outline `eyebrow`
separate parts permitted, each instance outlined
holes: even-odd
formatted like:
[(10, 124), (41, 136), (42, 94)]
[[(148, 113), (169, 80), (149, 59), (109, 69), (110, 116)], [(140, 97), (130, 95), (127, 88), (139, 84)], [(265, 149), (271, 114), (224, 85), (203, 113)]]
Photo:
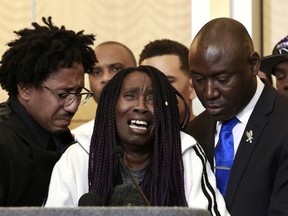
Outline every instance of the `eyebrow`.
[(166, 75), (167, 79), (172, 79), (177, 80), (177, 77), (169, 75)]
[(135, 92), (140, 90), (140, 87), (125, 87), (122, 89), (125, 93), (127, 91), (131, 91)]
[[(138, 86), (134, 87), (123, 87), (122, 90), (126, 92), (127, 91), (137, 92), (138, 91), (142, 88)], [(151, 86), (149, 87), (147, 87), (146, 90), (153, 91), (153, 87)]]
[(109, 67), (119, 65), (125, 67), (125, 65), (124, 64), (119, 62), (114, 62), (116, 63), (112, 63), (103, 65), (97, 65), (93, 68), (101, 68), (106, 66)]

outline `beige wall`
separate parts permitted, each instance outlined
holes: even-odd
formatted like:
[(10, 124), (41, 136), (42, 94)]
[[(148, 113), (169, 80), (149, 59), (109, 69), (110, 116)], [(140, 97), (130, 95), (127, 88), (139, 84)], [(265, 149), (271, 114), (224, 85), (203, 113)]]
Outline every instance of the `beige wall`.
[[(36, 21), (39, 22), (42, 16), (52, 16), (54, 23), (58, 25), (63, 24), (68, 28), (77, 31), (84, 29), (86, 33), (92, 33), (97, 35), (95, 44), (108, 40), (114, 40), (122, 42), (132, 49), (137, 59), (144, 45), (153, 40), (161, 38), (167, 38), (179, 41), (189, 47), (191, 41), (190, 28), (191, 24), (190, 11), (190, 0), (98, 0), (34, 0), (35, 4), (35, 10), (31, 0), (21, 0), (14, 1), (0, 0), (0, 26), (1, 32), (0, 37), (0, 52), (1, 54), (8, 48), (3, 45), (15, 37), (12, 32), (18, 29), (29, 26), (34, 16)], [(92, 99), (89, 104), (79, 107), (79, 111), (76, 115), (71, 128), (93, 118), (94, 118), (96, 105)], [(3, 91), (0, 96), (4, 98)]]
[[(58, 25), (63, 24), (68, 28), (77, 31), (84, 29), (86, 33), (93, 33), (97, 35), (95, 45), (107, 40), (115, 40), (124, 43), (133, 50), (137, 59), (144, 45), (150, 41), (161, 38), (168, 38), (179, 41), (187, 46), (191, 45), (192, 31), (196, 32), (204, 23), (210, 19), (218, 17), (232, 17), (235, 10), (240, 14), (239, 19), (245, 18), (251, 15), (253, 20), (251, 22), (252, 29), (251, 35), (257, 45), (257, 50), (261, 49), (260, 36), (261, 36), (259, 19), (260, 13), (259, 0), (146, 0), (60, 0), (18, 0), (12, 1), (4, 0), (0, 0), (0, 27), (1, 31), (0, 38), (0, 55), (7, 49), (6, 43), (15, 38), (13, 31), (29, 26), (32, 20), (40, 21), (42, 16), (52, 16), (54, 23)], [(263, 12), (264, 33), (263, 38), (263, 54), (266, 55), (270, 54), (273, 47), (281, 38), (288, 34), (286, 26), (288, 21), (285, 16), (288, 6), (288, 0), (263, 0), (264, 11)], [(88, 104), (81, 106), (73, 121), (72, 128), (90, 119), (94, 118), (96, 105), (92, 99)], [(196, 101), (193, 105), (197, 115), (202, 109), (201, 104)], [(7, 99), (6, 93), (0, 89), (0, 102)], [(197, 9), (200, 15), (192, 16), (192, 7)], [(250, 6), (252, 9), (252, 14), (247, 14)], [(239, 4), (243, 6), (244, 9), (240, 9)], [(234, 10), (233, 5), (238, 4)], [(89, 88), (88, 83), (85, 85)], [(201, 8), (199, 11), (197, 7)]]
[(287, 11), (288, 7), (288, 1), (286, 0), (263, 0), (264, 8), (263, 20), (264, 24), (264, 39), (263, 54), (266, 55), (270, 55), (272, 52), (273, 47), (283, 38), (288, 35), (288, 20), (286, 16)]

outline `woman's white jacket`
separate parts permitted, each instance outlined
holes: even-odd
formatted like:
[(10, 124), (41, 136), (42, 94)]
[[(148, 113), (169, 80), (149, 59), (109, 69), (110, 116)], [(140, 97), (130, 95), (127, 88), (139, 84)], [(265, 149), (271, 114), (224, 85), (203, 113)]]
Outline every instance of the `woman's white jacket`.
[[(84, 194), (88, 192), (88, 170), (89, 148), (91, 137), (91, 135), (86, 135), (77, 136), (77, 142), (69, 147), (62, 156), (55, 166), (52, 173), (47, 201), (45, 207), (74, 207), (78, 206), (78, 199)], [(216, 180), (209, 163), (206, 158), (200, 145), (196, 142), (194, 138), (181, 131), (182, 154), (184, 169), (185, 192), (188, 205), (188, 207), (202, 209), (206, 209), (210, 211), (212, 215), (228, 215), (223, 197), (216, 187)]]

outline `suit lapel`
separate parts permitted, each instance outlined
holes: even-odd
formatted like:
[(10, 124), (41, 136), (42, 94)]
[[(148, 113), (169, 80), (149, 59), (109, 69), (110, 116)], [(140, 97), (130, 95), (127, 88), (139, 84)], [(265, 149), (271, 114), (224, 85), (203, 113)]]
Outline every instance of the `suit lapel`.
[(271, 90), (272, 86), (265, 85), (264, 89), (250, 117), (246, 127), (234, 160), (232, 169), (230, 175), (229, 181), (227, 187), (226, 196), (225, 198), (227, 206), (231, 207), (235, 194), (237, 193), (238, 187), (244, 174), (250, 159), (256, 146), (259, 145), (258, 141), (261, 134), (264, 128), (267, 123), (266, 115), (270, 113), (273, 108), (276, 95), (276, 90)]
[(208, 150), (207, 157), (211, 165), (212, 170), (214, 173), (214, 157), (215, 139), (216, 125), (216, 121), (213, 119), (209, 117), (208, 116), (209, 120), (206, 125), (207, 125), (207, 132), (208, 130), (207, 134), (205, 142), (206, 143), (208, 144)]

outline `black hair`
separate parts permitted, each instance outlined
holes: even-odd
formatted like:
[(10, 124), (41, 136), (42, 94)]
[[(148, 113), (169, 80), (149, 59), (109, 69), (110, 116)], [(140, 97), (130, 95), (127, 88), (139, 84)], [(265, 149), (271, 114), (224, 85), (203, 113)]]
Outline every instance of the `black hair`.
[(168, 55), (175, 55), (179, 57), (180, 63), (180, 69), (189, 77), (190, 77), (189, 70), (189, 64), (188, 60), (189, 50), (186, 46), (176, 41), (168, 39), (159, 39), (161, 40), (156, 40), (151, 42), (147, 44), (141, 52), (139, 58), (139, 66), (146, 59), (157, 56)]
[(81, 31), (77, 33), (71, 30), (66, 30), (64, 26), (58, 27), (53, 25), (51, 16), (47, 19), (43, 17), (42, 20), (46, 26), (42, 26), (34, 22), (32, 24), (34, 28), (30, 29), (27, 28), (14, 32), (19, 38), (8, 43), (9, 49), (3, 54), (0, 67), (0, 81), (2, 88), (6, 90), (10, 96), (14, 96), (18, 95), (17, 84), (31, 84), (37, 88), (48, 76), (50, 74), (61, 68), (71, 67), (74, 62), (82, 63), (86, 73), (90, 73), (93, 69), (94, 65), (97, 60), (93, 49), (89, 46), (94, 44), (95, 36), (91, 34), (86, 35)]
[(184, 100), (180, 93), (172, 86), (164, 74), (157, 69), (151, 66), (140, 66), (135, 68), (127, 68), (122, 70), (115, 75), (103, 89), (97, 109), (94, 128), (90, 146), (89, 167), (89, 192), (95, 193), (99, 195), (103, 201), (103, 205), (108, 205), (109, 196), (111, 195), (116, 180), (119, 176), (119, 160), (113, 156), (113, 149), (117, 144), (117, 138), (115, 110), (123, 80), (126, 75), (137, 71), (144, 72), (150, 76), (152, 83), (154, 103), (154, 142), (152, 156), (150, 163), (145, 170), (145, 175), (143, 181), (139, 184), (146, 195), (152, 206), (187, 206), (184, 188), (184, 173), (181, 149), (180, 129), (189, 121), (189, 112), (187, 104), (184, 102), (186, 106), (184, 121), (179, 125), (179, 113), (176, 95), (180, 97)]

